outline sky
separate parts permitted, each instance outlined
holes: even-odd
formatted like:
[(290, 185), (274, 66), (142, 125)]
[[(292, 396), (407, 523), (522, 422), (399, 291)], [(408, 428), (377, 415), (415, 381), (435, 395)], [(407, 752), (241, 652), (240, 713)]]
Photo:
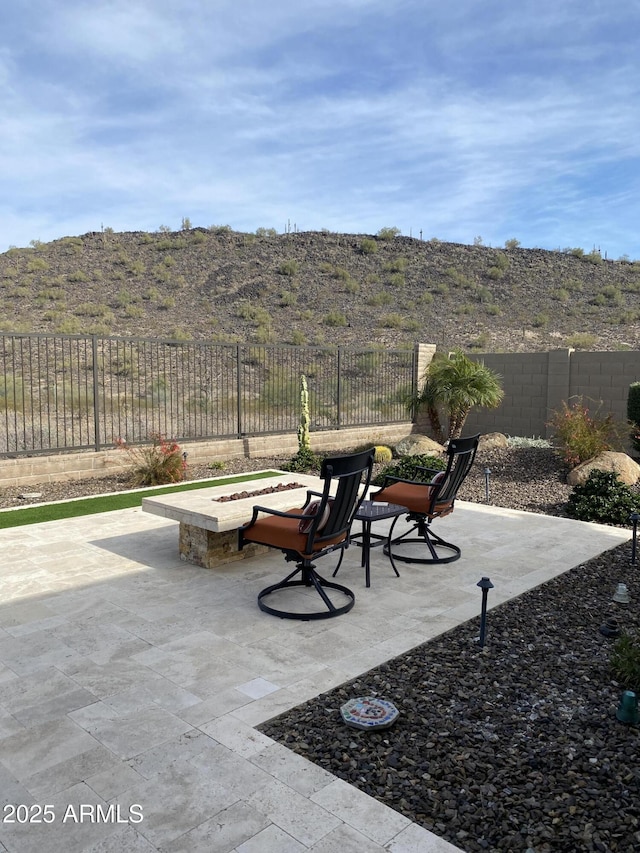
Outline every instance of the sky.
[(373, 234), (388, 226), (417, 238), (499, 246), (515, 238), (523, 247), (599, 249), (605, 257), (640, 259), (640, 0), (297, 0), (20, 0), (2, 5), (0, 23), (0, 250), (108, 228), (120, 231), (179, 229), (185, 217), (194, 226), (229, 225), (238, 232), (264, 228)]

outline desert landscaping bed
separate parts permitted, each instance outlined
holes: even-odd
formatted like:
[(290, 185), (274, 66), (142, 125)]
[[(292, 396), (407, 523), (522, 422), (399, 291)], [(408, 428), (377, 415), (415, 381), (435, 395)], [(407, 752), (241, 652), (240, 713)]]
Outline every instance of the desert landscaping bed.
[[(623, 687), (612, 678), (608, 662), (613, 641), (602, 636), (598, 627), (613, 614), (626, 631), (640, 630), (638, 566), (630, 566), (630, 544), (616, 548), (489, 612), (487, 641), (483, 650), (478, 645), (479, 620), (467, 623), (261, 726), (261, 731), (468, 852), (511, 850), (532, 853), (577, 853), (592, 851), (635, 853), (640, 847), (640, 801), (639, 728), (618, 722), (615, 714)], [(392, 728), (377, 733), (353, 730), (342, 723), (339, 708), (356, 696), (379, 696), (394, 702), (401, 714)], [(626, 583), (632, 595), (631, 605), (616, 605), (610, 600), (619, 582)]]

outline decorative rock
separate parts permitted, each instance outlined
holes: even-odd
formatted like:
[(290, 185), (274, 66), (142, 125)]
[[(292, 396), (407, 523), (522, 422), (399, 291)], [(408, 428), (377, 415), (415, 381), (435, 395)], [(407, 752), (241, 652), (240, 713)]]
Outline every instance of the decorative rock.
[(630, 486), (635, 484), (640, 477), (640, 466), (625, 453), (609, 451), (605, 451), (592, 459), (580, 464), (567, 475), (567, 483), (572, 486), (585, 484), (592, 470), (615, 472), (623, 483)]
[(498, 432), (494, 432), (481, 435), (478, 447), (479, 451), (485, 450), (504, 449), (508, 448), (508, 442), (507, 437), (503, 434)]
[(444, 447), (434, 440), (425, 435), (415, 433), (407, 436), (398, 442), (395, 447), (396, 454), (401, 457), (408, 456), (428, 454), (440, 454), (445, 452)]
[(390, 727), (395, 722), (399, 715), (399, 711), (394, 704), (386, 700), (375, 697), (361, 697), (350, 700), (341, 706), (341, 715), (346, 724), (354, 728), (365, 730), (372, 730)]

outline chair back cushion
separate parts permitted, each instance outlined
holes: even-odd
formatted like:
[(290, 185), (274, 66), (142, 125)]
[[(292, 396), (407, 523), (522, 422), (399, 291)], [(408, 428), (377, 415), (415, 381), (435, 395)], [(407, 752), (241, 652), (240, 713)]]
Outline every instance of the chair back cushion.
[[(316, 516), (321, 506), (322, 501), (318, 500), (312, 502), (305, 508), (303, 513), (306, 517), (299, 522), (299, 532), (306, 535), (311, 529)], [(316, 529), (318, 532), (323, 530), (327, 523), (331, 509), (332, 499), (329, 499), (323, 510), (322, 516)]]

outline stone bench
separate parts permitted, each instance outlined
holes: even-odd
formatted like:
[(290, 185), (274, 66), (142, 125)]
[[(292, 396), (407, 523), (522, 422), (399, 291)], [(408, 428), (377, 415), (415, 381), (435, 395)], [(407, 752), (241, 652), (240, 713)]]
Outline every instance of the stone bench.
[[(142, 505), (143, 511), (179, 522), (179, 551), (181, 559), (208, 569), (268, 551), (267, 547), (249, 543), (242, 551), (238, 551), (238, 528), (251, 519), (253, 506), (260, 505), (274, 509), (285, 510), (295, 507), (301, 507), (305, 502), (308, 489), (318, 492), (322, 490), (322, 482), (318, 477), (295, 473), (279, 472), (277, 476), (261, 479), (253, 479), (153, 497), (143, 498)], [(271, 486), (299, 483), (304, 487), (223, 502), (216, 501), (220, 497), (243, 491), (252, 492)]]

